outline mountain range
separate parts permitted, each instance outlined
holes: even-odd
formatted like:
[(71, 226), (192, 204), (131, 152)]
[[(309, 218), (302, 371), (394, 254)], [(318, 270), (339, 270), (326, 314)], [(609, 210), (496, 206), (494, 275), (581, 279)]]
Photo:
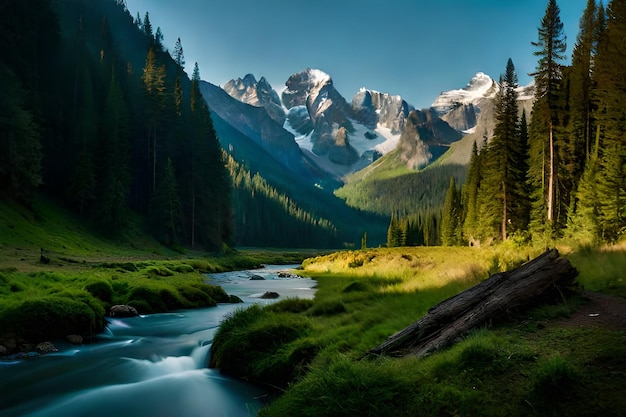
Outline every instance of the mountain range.
[[(401, 160), (410, 169), (421, 169), (435, 162), (464, 165), (468, 164), (473, 141), (481, 144), (485, 137), (490, 137), (494, 125), (493, 102), (499, 87), (497, 82), (486, 74), (479, 72), (464, 87), (442, 92), (428, 109), (417, 110), (400, 96), (361, 88), (349, 103), (335, 88), (331, 76), (320, 70), (308, 68), (290, 76), (280, 94), (262, 77), (258, 80), (251, 74), (229, 81), (222, 88), (202, 81), (201, 91), (211, 110), (221, 121), (218, 126), (229, 125), (262, 149), (277, 163), (282, 165), (296, 177), (306, 181), (336, 187), (349, 175), (362, 169), (378, 159), (397, 149)], [(534, 89), (532, 84), (518, 89), (520, 108), (530, 114)], [(236, 154), (244, 144), (226, 140), (221, 144)], [(220, 134), (220, 138), (232, 136)]]

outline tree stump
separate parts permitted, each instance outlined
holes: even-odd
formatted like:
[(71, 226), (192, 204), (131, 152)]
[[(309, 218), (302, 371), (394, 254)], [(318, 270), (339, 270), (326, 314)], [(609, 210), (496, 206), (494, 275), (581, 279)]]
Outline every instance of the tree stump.
[(555, 289), (560, 291), (560, 287), (571, 285), (578, 273), (566, 258), (560, 257), (556, 249), (551, 249), (536, 258), (513, 270), (495, 274), (479, 284), (432, 307), (424, 317), (390, 337), (383, 343), (367, 352), (364, 356), (373, 355), (387, 355), (400, 356), (411, 354), (421, 357), (449, 345), (472, 329), (492, 319), (497, 318), (509, 310), (531, 304), (551, 290)]

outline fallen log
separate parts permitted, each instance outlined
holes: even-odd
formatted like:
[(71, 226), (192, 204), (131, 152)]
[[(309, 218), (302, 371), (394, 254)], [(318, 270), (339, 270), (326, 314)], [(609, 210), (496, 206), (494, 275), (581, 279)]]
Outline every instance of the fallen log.
[(385, 355), (402, 356), (411, 354), (421, 357), (449, 345), (472, 329), (500, 316), (510, 310), (531, 304), (550, 290), (556, 290), (572, 284), (578, 272), (566, 258), (560, 257), (557, 249), (551, 249), (534, 259), (513, 270), (495, 274), (479, 284), (432, 307), (424, 317), (390, 337), (383, 343), (367, 352), (364, 356), (375, 355)]

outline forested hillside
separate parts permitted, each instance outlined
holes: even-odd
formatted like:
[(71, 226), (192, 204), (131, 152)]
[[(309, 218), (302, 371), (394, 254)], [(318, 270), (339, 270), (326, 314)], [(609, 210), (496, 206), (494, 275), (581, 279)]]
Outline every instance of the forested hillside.
[[(271, 157), (265, 158), (247, 144), (252, 142), (217, 118), (224, 140), (218, 137), (211, 112), (200, 92), (200, 69), (196, 66), (190, 79), (184, 71), (185, 58), (180, 37), (173, 51), (165, 51), (163, 31), (151, 22), (149, 12), (132, 17), (122, 0), (79, 0), (68, 2), (45, 0), (0, 3), (2, 61), (0, 69), (0, 198), (17, 201), (27, 210), (38, 193), (58, 201), (72, 210), (81, 220), (91, 222), (95, 231), (110, 237), (119, 237), (130, 222), (142, 224), (146, 231), (168, 246), (220, 250), (224, 245), (337, 247), (358, 242), (369, 227), (378, 244), (385, 237), (380, 218), (359, 215), (357, 211), (348, 209), (331, 194), (302, 189), (302, 184), (290, 183), (289, 176), (272, 167)], [(256, 168), (251, 173), (221, 149), (220, 140), (226, 149), (236, 140), (236, 150)], [(263, 177), (259, 169), (269, 171), (271, 183)]]
[(566, 40), (556, 1), (550, 0), (539, 26), (537, 42), (533, 42), (538, 60), (535, 73), (536, 97), (530, 123), (518, 118), (517, 97), (517, 77), (513, 63), (510, 59), (500, 80), (501, 90), (496, 100), (496, 124), (493, 137), (479, 150), (475, 145), (466, 183), (462, 192), (451, 182), (443, 213), (441, 235), (442, 244), (487, 243), (512, 238), (545, 242), (564, 237), (588, 243), (611, 243), (621, 239), (626, 231), (626, 117), (626, 53), (622, 45), (626, 32), (626, 2), (610, 1), (607, 9), (589, 0), (581, 20), (570, 66), (564, 66)]
[(29, 0), (17, 2), (1, 2), (3, 59), (0, 69), (3, 86), (0, 152), (0, 190), (5, 198), (13, 198), (27, 204), (39, 189), (73, 207), (79, 215), (92, 220), (100, 232), (114, 236), (127, 226), (133, 212), (140, 213), (152, 233), (165, 243), (217, 250), (232, 240), (232, 220), (229, 178), (208, 109), (199, 92), (200, 75), (196, 66), (191, 82), (182, 70), (182, 47), (174, 52), (174, 60), (163, 48), (161, 31), (152, 27), (148, 13), (142, 18), (132, 19), (122, 2), (101, 0), (93, 1), (52, 2), (44, 0)]

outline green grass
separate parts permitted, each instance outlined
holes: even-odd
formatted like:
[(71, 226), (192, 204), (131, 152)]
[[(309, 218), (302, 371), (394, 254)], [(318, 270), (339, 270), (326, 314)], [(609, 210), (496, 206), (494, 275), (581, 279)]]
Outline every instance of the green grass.
[(580, 274), (577, 281), (586, 290), (606, 293), (626, 298), (626, 276), (623, 271), (626, 271), (626, 242), (618, 245), (594, 249), (586, 247), (572, 253), (568, 257), (574, 266), (579, 270)]
[[(394, 358), (362, 358), (364, 353), (424, 315), (433, 305), (485, 279), (492, 273), (517, 266), (540, 253), (537, 249), (506, 246), (478, 250), (474, 248), (395, 248), (343, 252), (307, 259), (302, 273), (316, 279), (319, 285), (313, 302), (291, 300), (280, 306), (242, 310), (227, 321), (230, 330), (223, 335), (233, 362), (240, 361), (249, 346), (254, 346), (251, 337), (261, 328), (268, 340), (285, 340), (269, 349), (256, 348), (253, 356), (246, 356), (246, 366), (258, 370), (250, 373), (239, 372), (251, 380), (289, 388), (261, 412), (261, 416), (619, 416), (626, 407), (626, 333), (602, 328), (565, 327), (557, 323), (585, 301), (573, 295), (566, 304), (541, 305), (476, 329), (453, 346), (420, 359), (412, 357)], [(624, 247), (573, 252), (567, 256), (580, 268), (579, 287), (621, 294), (625, 286), (620, 280), (620, 268), (623, 265)], [(302, 327), (287, 326), (292, 331), (287, 338), (282, 323), (301, 323)], [(272, 380), (257, 369), (271, 369)], [(215, 349), (225, 342), (216, 338), (214, 342)], [(237, 338), (230, 340), (226, 334), (236, 332)], [(598, 260), (604, 263), (602, 268), (593, 267)], [(217, 366), (228, 366), (228, 359)]]

